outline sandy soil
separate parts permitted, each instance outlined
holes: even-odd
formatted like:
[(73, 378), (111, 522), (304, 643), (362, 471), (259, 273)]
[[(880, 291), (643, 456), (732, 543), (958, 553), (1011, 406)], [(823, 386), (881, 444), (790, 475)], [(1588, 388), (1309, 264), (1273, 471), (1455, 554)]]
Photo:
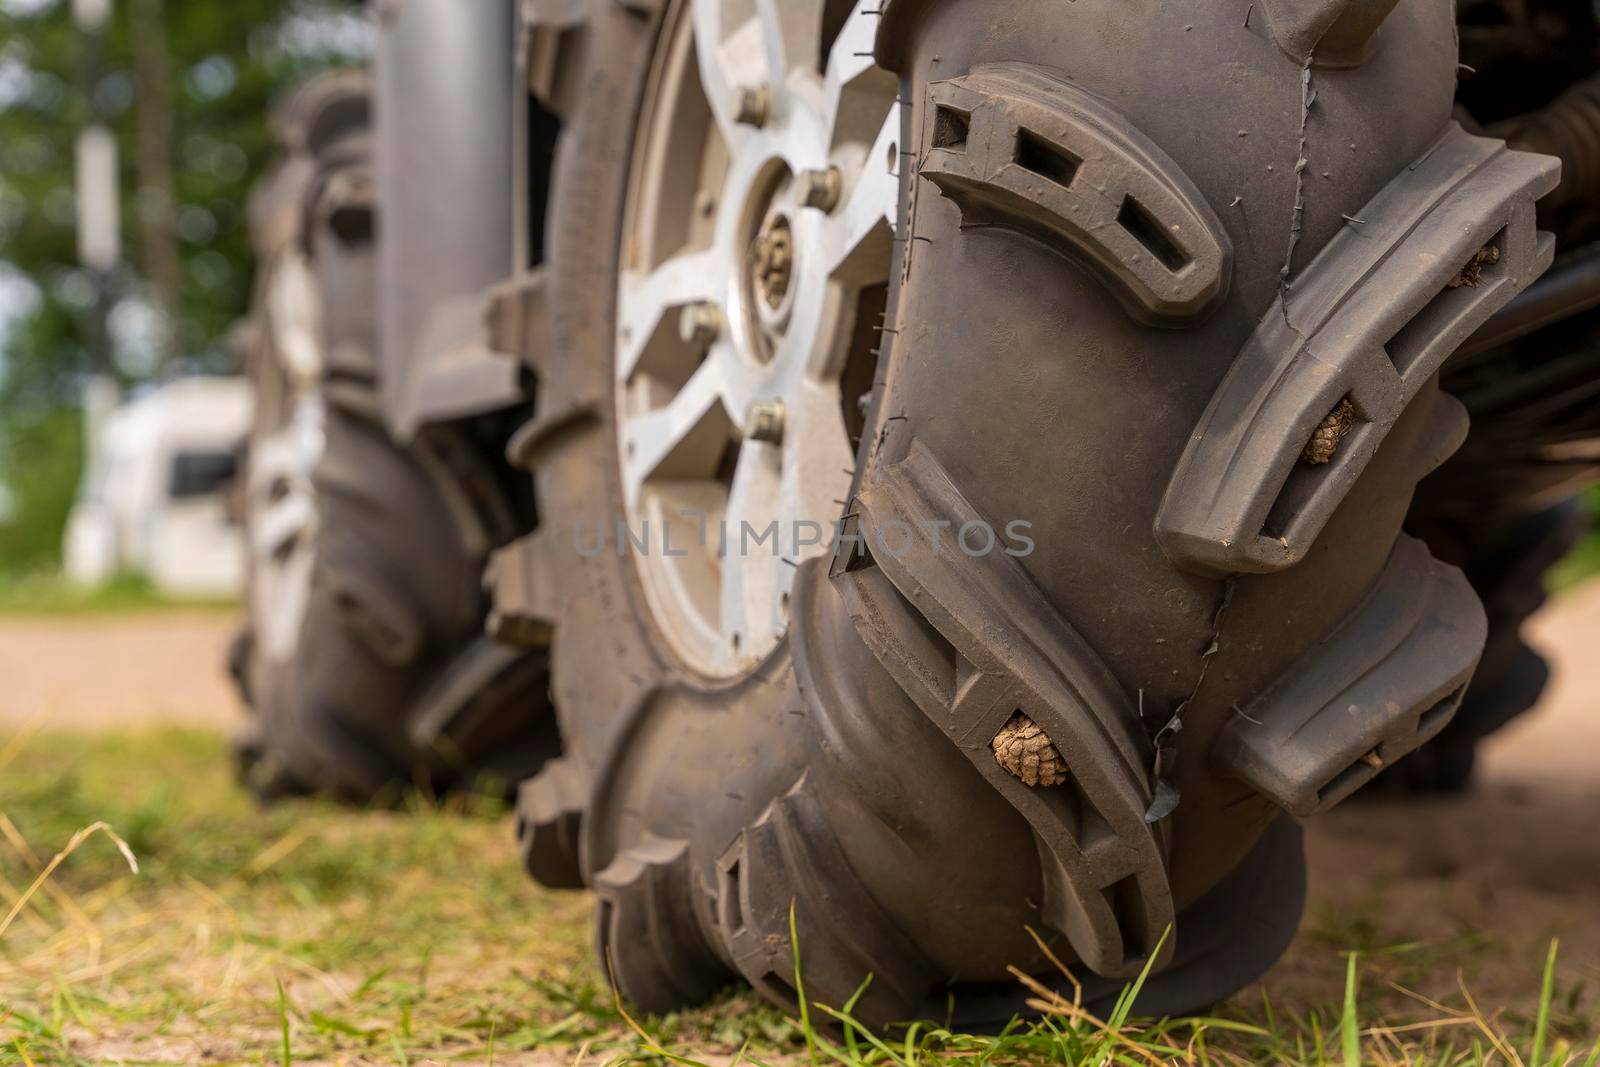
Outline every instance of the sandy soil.
[[(1531, 633), (1557, 670), (1543, 706), (1497, 738), (1486, 754), (1479, 787), (1463, 799), (1351, 802), (1309, 827), (1312, 899), (1297, 946), (1266, 982), (1275, 1002), (1313, 1004), (1337, 996), (1342, 977), (1329, 946), (1365, 945), (1375, 980), (1419, 985), (1440, 996), (1453, 992), (1458, 967), (1485, 1004), (1520, 1005), (1538, 988), (1538, 973), (1549, 938), (1560, 936), (1563, 981), (1600, 987), (1600, 707), (1600, 582), (1554, 602), (1534, 624)], [(164, 613), (92, 618), (0, 619), (0, 733), (29, 727), (103, 729), (158, 720), (231, 727), (240, 713), (221, 663), (234, 622), (223, 613)]]
[(107, 729), (153, 722), (230, 726), (239, 720), (240, 709), (223, 664), (236, 622), (230, 614), (217, 610), (166, 611), (32, 617), (0, 617), (0, 733), (30, 728), (55, 729)]

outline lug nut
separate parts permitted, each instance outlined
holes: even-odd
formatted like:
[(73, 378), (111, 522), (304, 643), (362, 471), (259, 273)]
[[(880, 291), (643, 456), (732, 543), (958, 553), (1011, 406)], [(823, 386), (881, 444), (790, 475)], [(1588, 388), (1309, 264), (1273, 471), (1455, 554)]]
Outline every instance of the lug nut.
[(748, 410), (746, 418), (746, 437), (751, 440), (763, 443), (775, 445), (781, 444), (784, 435), (785, 409), (782, 401), (774, 399), (753, 402)]
[(825, 212), (832, 212), (839, 202), (842, 190), (842, 178), (839, 170), (835, 166), (819, 170), (808, 170), (801, 172), (797, 179), (799, 199), (803, 206)]
[(768, 120), (771, 106), (771, 95), (767, 86), (753, 87), (746, 87), (736, 90), (734, 104), (734, 116), (737, 123), (758, 127), (764, 126)]
[(681, 311), (679, 322), (680, 337), (685, 344), (697, 347), (706, 347), (712, 344), (720, 334), (722, 323), (721, 315), (715, 305), (708, 303), (701, 303), (686, 307)]

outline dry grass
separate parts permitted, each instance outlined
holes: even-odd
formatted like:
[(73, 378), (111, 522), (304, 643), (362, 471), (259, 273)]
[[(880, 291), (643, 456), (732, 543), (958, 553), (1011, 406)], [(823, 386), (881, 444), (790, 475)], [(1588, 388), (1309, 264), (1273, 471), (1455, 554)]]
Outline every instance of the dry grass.
[[(709, 1008), (668, 1018), (632, 1020), (621, 1012), (590, 963), (588, 898), (549, 893), (528, 884), (517, 868), (503, 810), (481, 803), (399, 812), (351, 812), (307, 801), (258, 812), (231, 786), (219, 741), (206, 733), (170, 731), (90, 737), (49, 734), (0, 742), (0, 913), (14, 915), (0, 927), (0, 1064), (166, 1063), (600, 1063), (621, 1058), (692, 1063), (733, 1059), (912, 1066), (925, 1063), (1596, 1063), (1582, 993), (1547, 965), (1537, 1010), (1522, 1016), (1482, 1009), (1466, 994), (1428, 1002), (1391, 987), (1412, 968), (1449, 969), (1474, 945), (1384, 947), (1363, 927), (1323, 929), (1310, 944), (1324, 971), (1344, 975), (1348, 948), (1366, 948), (1342, 995), (1283, 1015), (1258, 990), (1205, 1019), (1141, 1023), (1125, 1003), (1103, 1020), (1041, 986), (1030, 986), (1040, 1018), (992, 1035), (956, 1034), (930, 1023), (884, 1037), (850, 1024), (847, 1006), (812, 1006), (794, 1021), (735, 990)], [(111, 834), (79, 832), (103, 821), (124, 838), (140, 869), (135, 875)]]

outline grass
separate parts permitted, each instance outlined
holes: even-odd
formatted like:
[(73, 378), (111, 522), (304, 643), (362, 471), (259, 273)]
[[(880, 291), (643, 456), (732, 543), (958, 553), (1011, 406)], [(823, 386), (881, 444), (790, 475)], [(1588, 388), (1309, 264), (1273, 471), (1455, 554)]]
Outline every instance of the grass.
[(1590, 520), (1589, 528), (1571, 553), (1549, 572), (1546, 578), (1547, 587), (1553, 591), (1560, 592), (1570, 590), (1588, 579), (1600, 574), (1600, 486), (1594, 486), (1587, 490), (1583, 498)]
[(230, 600), (172, 598), (159, 592), (145, 579), (136, 575), (121, 575), (102, 585), (84, 588), (70, 582), (57, 572), (44, 570), (16, 572), (0, 569), (0, 616), (33, 615), (100, 614), (173, 608), (193, 609), (234, 610), (236, 603)]
[[(170, 729), (137, 734), (0, 737), (0, 912), (16, 915), (0, 932), (0, 1064), (183, 1063), (600, 1063), (623, 1060), (681, 1064), (746, 1062), (898, 1067), (1039, 1063), (1152, 1064), (1596, 1064), (1595, 1029), (1581, 990), (1563, 978), (1555, 951), (1529, 966), (1527, 1010), (1482, 1011), (1466, 993), (1401, 993), (1480, 958), (1481, 940), (1420, 946), (1387, 940), (1380, 915), (1321, 916), (1276, 975), (1202, 1019), (1139, 1021), (1131, 992), (1103, 1019), (1019, 972), (1037, 1017), (993, 1034), (962, 1034), (930, 1022), (880, 1035), (854, 1023), (847, 1005), (808, 1004), (798, 1020), (733, 989), (709, 1007), (664, 1018), (636, 1018), (617, 1002), (591, 962), (588, 897), (542, 891), (521, 876), (502, 807), (480, 800), (405, 811), (349, 811), (311, 801), (258, 811), (231, 785), (221, 742), (210, 734)], [(57, 850), (103, 819), (139, 862), (137, 875), (110, 833), (86, 834), (44, 879)]]

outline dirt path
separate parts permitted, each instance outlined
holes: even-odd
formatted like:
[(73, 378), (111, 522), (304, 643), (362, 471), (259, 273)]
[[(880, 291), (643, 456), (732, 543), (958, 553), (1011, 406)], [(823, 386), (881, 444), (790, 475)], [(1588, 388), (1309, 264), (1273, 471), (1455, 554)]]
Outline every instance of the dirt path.
[(26, 729), (108, 729), (153, 722), (172, 722), (228, 728), (238, 720), (239, 708), (223, 664), (235, 624), (232, 614), (215, 610), (161, 611), (95, 616), (0, 617), (0, 733)]

